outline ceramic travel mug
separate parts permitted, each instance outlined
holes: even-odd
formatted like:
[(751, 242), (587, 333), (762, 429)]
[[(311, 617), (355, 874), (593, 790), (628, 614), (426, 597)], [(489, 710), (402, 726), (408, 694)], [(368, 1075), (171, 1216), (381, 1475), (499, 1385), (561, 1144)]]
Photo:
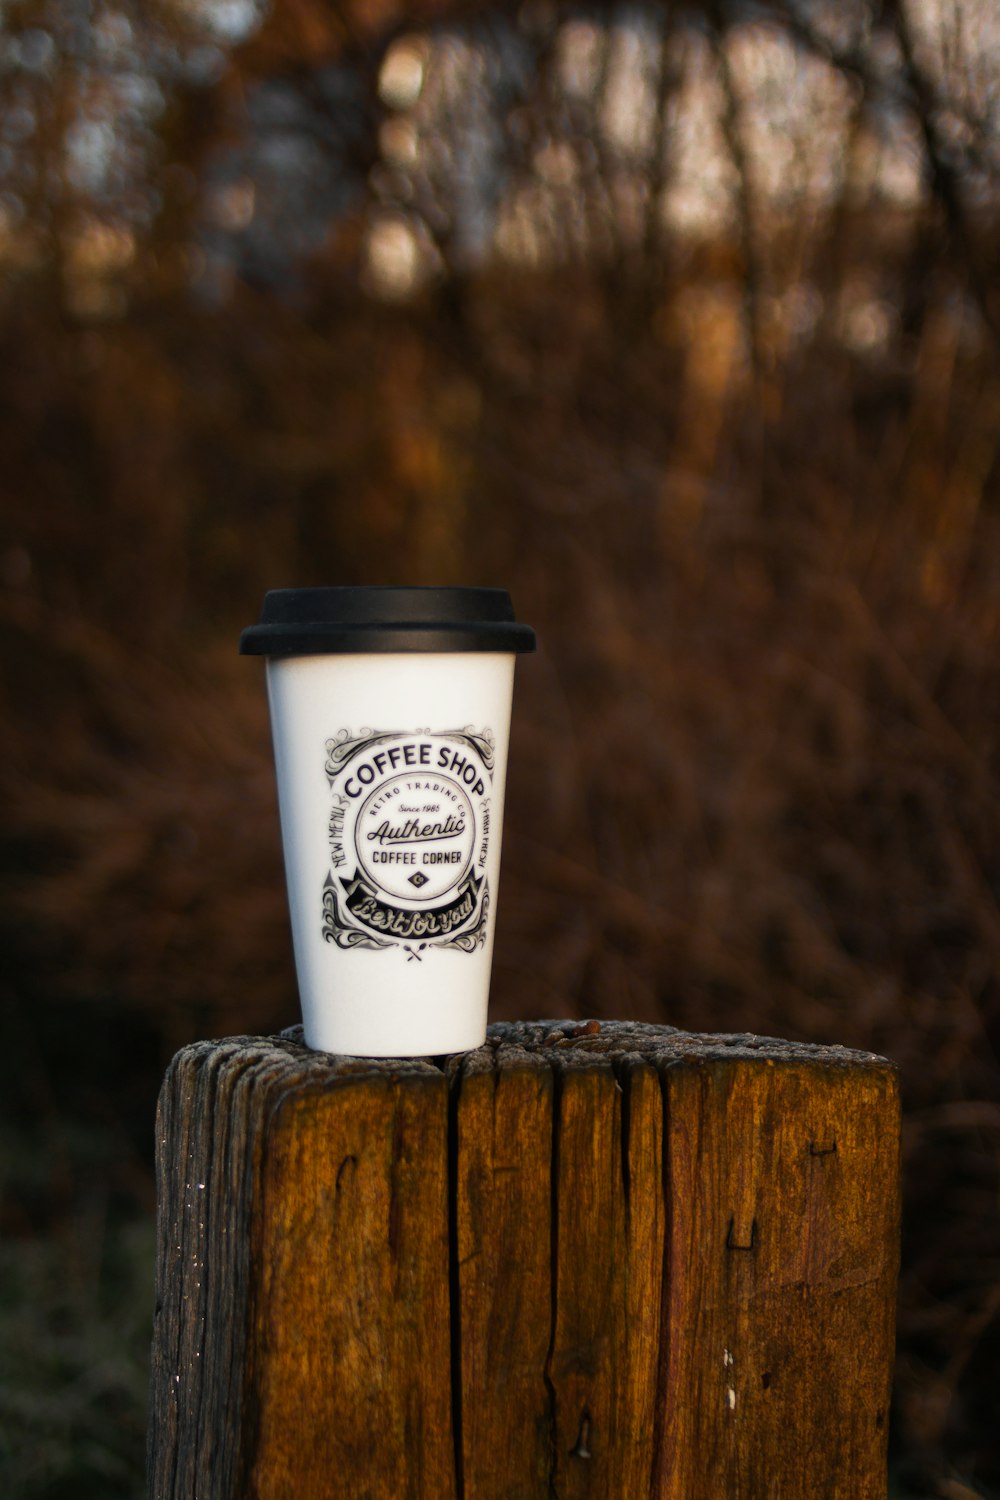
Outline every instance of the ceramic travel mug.
[(515, 655), (535, 649), (534, 631), (516, 621), (509, 596), (504, 590), (475, 588), (332, 587), (268, 591), (259, 623), (242, 632), (240, 652), (265, 656), (291, 925), (306, 1044), (315, 1049), (365, 1056), (422, 1056), (473, 1049), (485, 1039), (500, 862), (504, 792)]

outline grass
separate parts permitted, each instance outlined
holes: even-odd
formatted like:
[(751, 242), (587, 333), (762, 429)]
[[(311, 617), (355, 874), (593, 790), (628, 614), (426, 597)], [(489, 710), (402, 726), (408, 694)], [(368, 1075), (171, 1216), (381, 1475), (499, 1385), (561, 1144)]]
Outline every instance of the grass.
[(85, 1184), (72, 1215), (49, 1233), (7, 1237), (0, 1245), (0, 1492), (11, 1500), (138, 1500), (144, 1493), (146, 1397), (152, 1312), (153, 1225), (149, 1217), (110, 1213), (105, 1193)]
[(6, 1045), (0, 1054), (0, 1493), (8, 1500), (137, 1500), (145, 1494), (145, 1425), (153, 1301), (152, 1110), (157, 1081), (157, 1061), (141, 1031), (96, 1006), (41, 1004), (3, 992)]

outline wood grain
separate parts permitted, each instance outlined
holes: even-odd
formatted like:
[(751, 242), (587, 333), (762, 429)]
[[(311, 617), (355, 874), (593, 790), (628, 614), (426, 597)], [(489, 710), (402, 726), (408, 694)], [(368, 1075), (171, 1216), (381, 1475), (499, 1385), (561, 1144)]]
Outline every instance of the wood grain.
[(756, 1069), (718, 1064), (711, 1068), (674, 1070), (667, 1078), (671, 1244), (668, 1322), (671, 1333), (663, 1401), (665, 1424), (657, 1493), (672, 1500), (708, 1495), (706, 1471), (717, 1494), (736, 1500), (813, 1496), (817, 1500), (875, 1500), (885, 1494), (885, 1450), (896, 1275), (897, 1120), (891, 1074), (790, 1064)]
[(461, 1064), (454, 1081), (456, 1237), (453, 1290), (459, 1315), (456, 1354), (462, 1488), (465, 1500), (494, 1495), (520, 1500), (547, 1493), (551, 1459), (550, 1406), (546, 1375), (551, 1319), (551, 1178), (553, 1075), (543, 1059), (523, 1051), (499, 1064), (492, 1053)]
[(630, 1023), (537, 1022), (494, 1026), (480, 1051), (436, 1062), (364, 1061), (309, 1053), (293, 1035), (196, 1044), (177, 1056), (164, 1083), (158, 1118), (159, 1236), (150, 1431), (150, 1492), (155, 1500), (590, 1500), (884, 1500), (898, 1238), (898, 1101), (894, 1069), (877, 1056), (752, 1037), (701, 1036)]

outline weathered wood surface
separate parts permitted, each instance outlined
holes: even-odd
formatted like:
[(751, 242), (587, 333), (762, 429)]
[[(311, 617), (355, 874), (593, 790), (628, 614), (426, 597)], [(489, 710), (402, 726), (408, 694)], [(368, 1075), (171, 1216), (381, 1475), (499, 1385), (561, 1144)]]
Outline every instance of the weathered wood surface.
[(662, 1500), (883, 1500), (898, 1244), (898, 1097), (893, 1067), (874, 1055), (751, 1037), (700, 1036), (630, 1023), (538, 1022), (494, 1026), (482, 1050), (437, 1062), (368, 1061), (309, 1053), (292, 1035), (197, 1044), (177, 1054), (163, 1087), (158, 1120), (159, 1240), (150, 1432), (150, 1493), (154, 1500)]

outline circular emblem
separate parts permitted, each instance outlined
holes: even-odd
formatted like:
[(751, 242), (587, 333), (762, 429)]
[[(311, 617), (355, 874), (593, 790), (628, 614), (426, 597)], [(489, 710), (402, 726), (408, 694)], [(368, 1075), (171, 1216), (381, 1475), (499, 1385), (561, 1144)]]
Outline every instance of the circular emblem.
[(477, 826), (472, 805), (464, 789), (450, 776), (430, 774), (415, 779), (412, 774), (392, 776), (371, 791), (358, 812), (353, 837), (360, 867), (372, 884), (395, 899), (418, 906), (435, 902), (458, 885), (467, 874), (473, 858)]
[(495, 745), (490, 730), (468, 726), (442, 731), (343, 730), (326, 742), (325, 774), (332, 793), (327, 828), (331, 863), (323, 885), (323, 936), (342, 949), (405, 948), (408, 960), (420, 961), (433, 948), (473, 954), (487, 940), (491, 898), (487, 873), (490, 846)]

